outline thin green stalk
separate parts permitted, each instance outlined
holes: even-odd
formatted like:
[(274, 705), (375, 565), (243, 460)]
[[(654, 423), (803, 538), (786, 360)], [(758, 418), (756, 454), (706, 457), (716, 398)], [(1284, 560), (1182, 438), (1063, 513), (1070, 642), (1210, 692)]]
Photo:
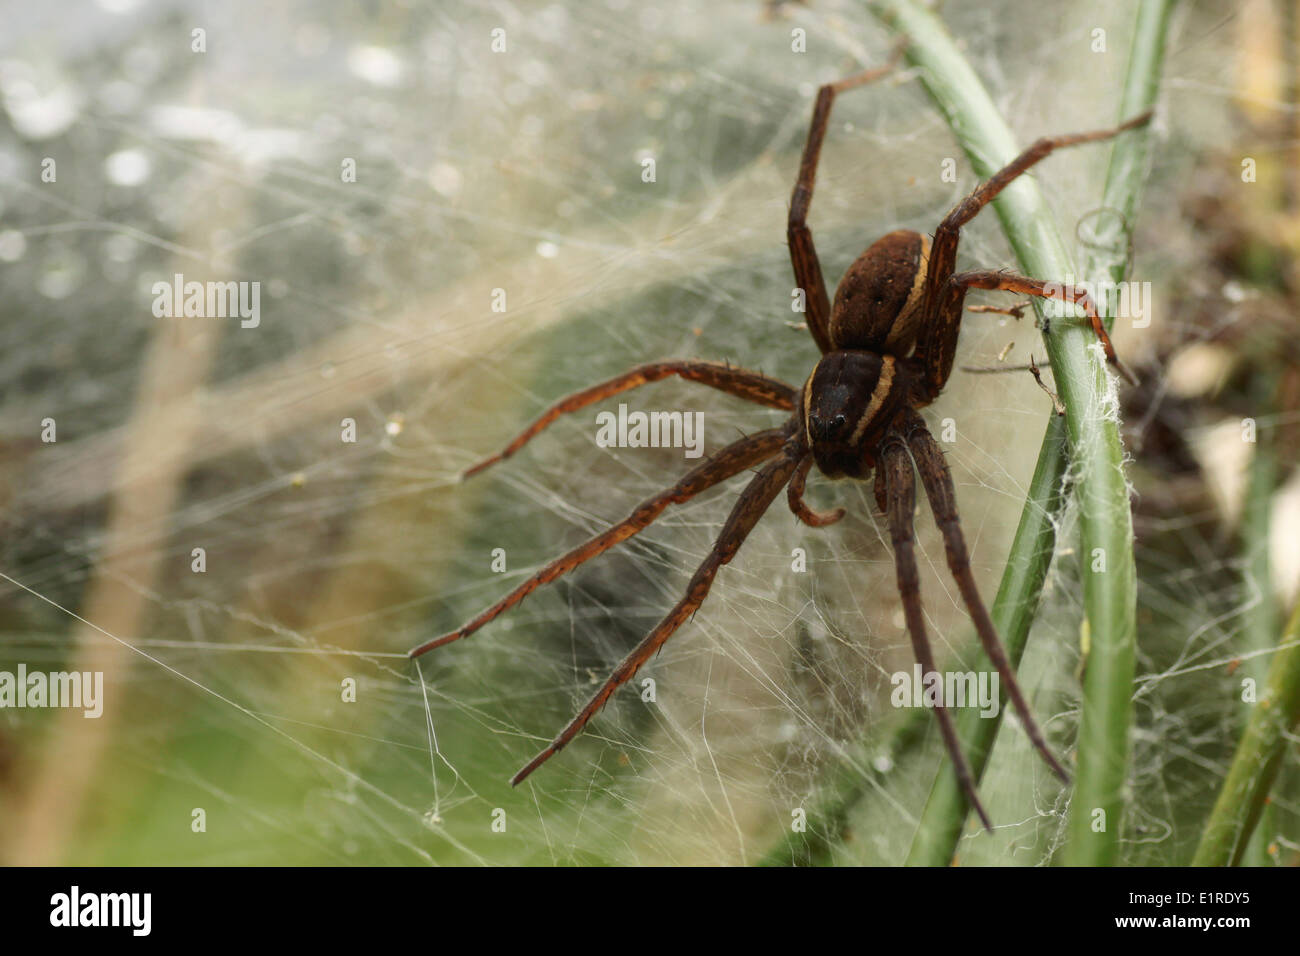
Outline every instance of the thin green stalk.
[(1282, 636), (1267, 675), (1263, 693), (1253, 711), (1193, 860), (1195, 866), (1221, 866), (1239, 863), (1262, 811), (1288, 745), (1287, 735), (1300, 720), (1300, 606), (1297, 606)]
[[(1072, 863), (1110, 864), (1117, 858), (1120, 815), (1128, 755), (1134, 656), (1136, 591), (1129, 503), (1111, 386), (1085, 323), (1056, 319), (1044, 337), (1058, 391), (1067, 409), (1066, 424), (1084, 564), (1084, 609), (1091, 640), (1078, 761), (1078, 773), (1067, 858)], [(907, 54), (968, 156), (977, 175), (987, 177), (1019, 153), (1015, 140), (978, 78), (934, 13), (906, 0), (878, 0), (870, 5), (879, 16), (909, 39)], [(993, 205), (1023, 269), (1032, 276), (1066, 280), (1077, 273), (1032, 174), (1010, 185)], [(1154, 100), (1170, 0), (1153, 0), (1140, 9), (1123, 101), (1127, 116), (1143, 111)], [(913, 862), (948, 863), (966, 813), (965, 804), (941, 793), (955, 783), (947, 769), (938, 781), (912, 853)], [(1131, 223), (1145, 161), (1143, 147), (1130, 144), (1148, 135), (1135, 130), (1116, 142), (1128, 155), (1111, 165), (1105, 205), (1121, 211), (1120, 223)], [(980, 769), (992, 745), (970, 740), (974, 750), (982, 750)], [(1029, 538), (1024, 546), (1038, 551), (1043, 541)], [(980, 737), (997, 733), (994, 728), (979, 728)], [(1012, 565), (1025, 558), (1014, 550)]]
[[(1070, 809), (1069, 836), (1061, 862), (1071, 865), (1114, 865), (1118, 860), (1129, 756), (1136, 641), (1136, 582), (1131, 515), (1117, 422), (1105, 413), (1105, 389), (1093, 374), (1080, 368), (1077, 385), (1103, 402), (1077, 418), (1078, 432), (1070, 437), (1076, 462), (1086, 622), (1091, 643), (1084, 677), (1082, 717), (1078, 739), (1076, 781)], [(1113, 146), (1102, 206), (1122, 213), (1113, 220), (1118, 231), (1110, 243), (1094, 246), (1085, 264), (1085, 277), (1122, 281), (1127, 261), (1126, 234), (1131, 228), (1147, 163), (1149, 133), (1144, 131), (1123, 137)], [(1155, 106), (1169, 20), (1173, 0), (1144, 0), (1138, 11), (1118, 118), (1127, 118)], [(1065, 395), (1080, 390), (1055, 375), (1068, 409), (1074, 400)]]
[[(1277, 481), (1278, 461), (1270, 429), (1261, 428), (1251, 464), (1241, 530), (1243, 550), (1246, 563), (1245, 584), (1259, 597), (1244, 622), (1244, 648), (1246, 652), (1263, 652), (1272, 647), (1278, 625), (1279, 613), (1274, 595), (1269, 556), (1272, 494)], [(1274, 827), (1272, 806), (1266, 806), (1254, 834), (1240, 860), (1242, 865), (1253, 866), (1272, 865), (1268, 850)], [(1276, 375), (1260, 372), (1255, 383), (1255, 396), (1261, 407), (1269, 408), (1277, 386)], [(1241, 670), (1242, 676), (1252, 678), (1258, 687), (1266, 684), (1267, 656), (1253, 656), (1246, 660)], [(1256, 705), (1242, 701), (1243, 718), (1248, 722)]]

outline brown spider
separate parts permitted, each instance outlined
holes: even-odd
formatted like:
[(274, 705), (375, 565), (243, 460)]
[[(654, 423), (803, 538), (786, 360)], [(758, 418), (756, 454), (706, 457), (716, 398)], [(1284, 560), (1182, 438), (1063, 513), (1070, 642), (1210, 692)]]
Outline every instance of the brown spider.
[[(707, 361), (666, 361), (644, 365), (556, 402), (502, 451), (464, 472), (466, 478), (511, 455), (561, 415), (644, 384), (675, 375), (793, 415), (784, 425), (737, 440), (685, 475), (672, 488), (641, 502), (626, 519), (543, 567), (506, 596), (456, 630), (412, 649), (411, 658), (474, 633), (534, 591), (648, 527), (664, 510), (765, 461), (736, 502), (713, 547), (688, 584), (685, 596), (621, 663), (561, 733), (511, 779), (516, 785), (574, 738), (609, 699), (704, 602), (718, 569), (729, 561), (785, 486), (791, 511), (808, 526), (823, 527), (843, 518), (844, 509), (818, 513), (803, 501), (805, 481), (813, 463), (828, 478), (874, 479), (875, 500), (887, 519), (896, 561), (897, 582), (914, 651), (925, 674), (936, 669), (922, 614), (914, 547), (915, 465), (943, 538), (947, 562), (985, 649), (1021, 716), (1024, 728), (1043, 759), (1064, 782), (1069, 777), (1047, 746), (1021, 691), (973, 577), (957, 511), (953, 481), (941, 451), (917, 411), (939, 396), (953, 367), (965, 294), (971, 287), (1052, 298), (1046, 282), (998, 271), (954, 273), (960, 229), (1017, 177), (1058, 148), (1107, 139), (1148, 122), (1149, 112), (1108, 130), (1041, 139), (960, 202), (941, 222), (932, 238), (907, 230), (892, 231), (872, 244), (848, 269), (830, 304), (807, 220), (817, 164), (835, 94), (884, 76), (893, 64), (820, 88), (788, 217), (788, 241), (796, 281), (807, 295), (807, 328), (823, 354), (801, 390), (756, 372)], [(965, 796), (990, 830), (948, 710), (935, 707), (941, 731)], [(1056, 296), (1083, 307), (1109, 361), (1123, 370), (1087, 292), (1056, 285)]]

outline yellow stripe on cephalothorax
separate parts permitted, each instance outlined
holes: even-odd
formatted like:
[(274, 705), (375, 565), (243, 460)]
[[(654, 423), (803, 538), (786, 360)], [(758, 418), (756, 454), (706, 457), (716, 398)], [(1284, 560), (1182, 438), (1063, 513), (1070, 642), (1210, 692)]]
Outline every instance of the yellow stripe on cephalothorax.
[(866, 429), (879, 412), (892, 389), (895, 369), (895, 360), (893, 356), (883, 355), (881, 359), (882, 363), (881, 370), (877, 383), (872, 393), (869, 404), (859, 420), (852, 434), (850, 445), (855, 447), (862, 438)]

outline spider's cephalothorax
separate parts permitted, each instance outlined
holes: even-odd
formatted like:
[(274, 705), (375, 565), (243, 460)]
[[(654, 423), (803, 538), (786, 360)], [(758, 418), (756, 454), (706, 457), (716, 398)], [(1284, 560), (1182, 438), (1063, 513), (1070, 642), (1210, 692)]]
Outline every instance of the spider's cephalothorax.
[[(944, 541), (945, 557), (982, 644), (1036, 749), (1059, 777), (1069, 779), (1042, 737), (976, 586), (957, 513), (954, 486), (943, 455), (917, 411), (937, 398), (952, 371), (965, 293), (972, 288), (1011, 291), (1044, 298), (1059, 297), (1084, 309), (1112, 364), (1119, 364), (1095, 309), (1084, 291), (1004, 272), (954, 272), (961, 229), (1008, 184), (1057, 148), (1109, 138), (1149, 121), (1149, 112), (1112, 129), (1040, 140), (970, 193), (942, 220), (931, 239), (912, 231), (893, 231), (875, 242), (852, 264), (830, 304), (807, 220), (817, 163), (835, 94), (887, 73), (889, 66), (820, 88), (791, 203), (787, 233), (796, 281), (807, 297), (806, 325), (822, 355), (801, 392), (782, 382), (729, 364), (701, 361), (665, 361), (644, 365), (556, 402), (500, 452), (465, 472), (467, 477), (511, 455), (558, 417), (646, 383), (675, 375), (790, 414), (783, 425), (740, 438), (682, 476), (674, 486), (643, 501), (622, 521), (539, 569), (498, 602), (457, 629), (412, 649), (411, 657), (472, 634), (535, 590), (643, 530), (665, 510), (745, 471), (757, 468), (682, 598), (620, 664), (557, 737), (512, 778), (516, 785), (574, 738), (620, 686), (626, 684), (703, 602), (720, 567), (729, 561), (783, 488), (796, 517), (813, 528), (833, 524), (845, 511), (817, 512), (803, 501), (804, 483), (813, 464), (829, 477), (875, 478), (874, 496), (888, 523), (906, 624), (916, 657), (926, 674), (936, 670), (921, 607), (912, 523), (918, 474)], [(992, 826), (979, 800), (949, 711), (935, 706), (940, 729), (964, 793), (987, 827)]]
[(807, 381), (801, 398), (802, 416), (809, 449), (819, 470), (829, 478), (869, 478), (876, 465), (875, 450), (898, 411), (905, 404), (911, 388), (908, 365), (894, 356), (870, 351), (841, 349), (825, 354)]
[(878, 239), (853, 262), (837, 287), (827, 330), (832, 349), (823, 356), (806, 382), (799, 406), (810, 451), (819, 470), (829, 478), (869, 478), (876, 465), (876, 447), (904, 404), (917, 402), (913, 394), (914, 375), (905, 357), (913, 350), (924, 297), (931, 240), (915, 231), (897, 230)]

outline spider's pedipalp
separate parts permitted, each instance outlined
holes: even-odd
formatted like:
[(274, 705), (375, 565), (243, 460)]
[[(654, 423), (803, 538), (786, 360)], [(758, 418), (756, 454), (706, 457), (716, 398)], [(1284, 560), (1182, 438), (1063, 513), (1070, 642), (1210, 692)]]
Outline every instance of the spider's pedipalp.
[(812, 455), (807, 455), (800, 464), (787, 487), (788, 502), (791, 510), (800, 521), (811, 527), (819, 528), (828, 526), (841, 520), (846, 514), (845, 508), (841, 507), (825, 512), (814, 509), (807, 504), (803, 498), (807, 476), (813, 463)]
[(792, 476), (808, 451), (797, 437), (787, 441), (779, 456), (766, 464), (754, 477), (738, 499), (712, 548), (689, 582), (684, 596), (650, 633), (631, 651), (573, 719), (555, 739), (512, 778), (511, 785), (517, 785), (580, 733), (593, 716), (601, 709), (616, 690), (633, 677), (642, 665), (648, 661), (705, 600), (718, 570), (732, 559), (743, 542)]

